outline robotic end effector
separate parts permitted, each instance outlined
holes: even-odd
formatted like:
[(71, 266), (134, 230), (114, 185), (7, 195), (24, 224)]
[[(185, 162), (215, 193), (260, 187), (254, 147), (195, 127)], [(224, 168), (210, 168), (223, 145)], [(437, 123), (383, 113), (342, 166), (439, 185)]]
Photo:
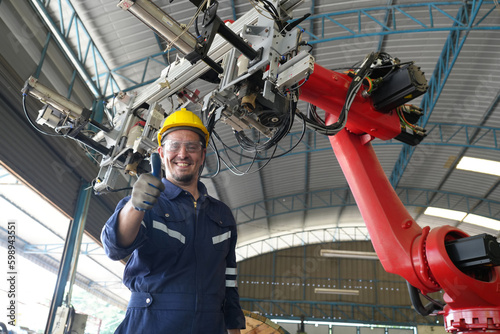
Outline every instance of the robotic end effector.
[[(78, 127), (87, 123), (90, 117), (90, 111), (76, 104), (38, 82), (37, 78), (31, 77), (26, 82), (21, 92), (25, 95), (28, 94), (36, 98), (46, 104), (39, 112), (39, 116), (37, 120), (38, 124), (45, 124), (48, 126), (60, 131), (65, 128), (68, 129), (70, 126), (69, 124), (62, 124), (66, 121), (71, 123), (71, 129), (72, 128)], [(63, 131), (66, 133), (69, 131)]]
[[(125, 174), (134, 176), (150, 169), (149, 164), (143, 160), (156, 149), (155, 141), (156, 134), (162, 123), (165, 113), (159, 104), (143, 105), (131, 111), (131, 104), (133, 97), (121, 93), (116, 96), (111, 103), (113, 108), (116, 112), (113, 117), (107, 112), (111, 127), (107, 127), (91, 119), (92, 111), (80, 106), (54, 91), (38, 82), (36, 78), (30, 77), (26, 82), (22, 90), (25, 114), (32, 126), (43, 134), (56, 135), (74, 140), (103, 156), (99, 163), (101, 169), (95, 180), (94, 189), (97, 193), (116, 191), (127, 186), (128, 182), (124, 178)], [(36, 123), (52, 128), (55, 133), (48, 133), (42, 130), (32, 122), (26, 110), (25, 100), (27, 95), (34, 97), (45, 104), (39, 112)], [(99, 132), (88, 131), (89, 125), (98, 128)]]
[[(84, 145), (89, 146), (97, 152), (104, 155), (109, 154), (109, 149), (99, 143), (84, 135), (82, 131), (90, 124), (104, 131), (110, 131), (110, 129), (103, 125), (98, 123), (91, 119), (92, 111), (80, 106), (61, 95), (38, 82), (37, 78), (29, 77), (22, 90), (23, 96), (23, 103), (27, 95), (31, 95), (45, 104), (39, 112), (36, 123), (53, 128), (56, 133), (62, 136), (74, 139)], [(33, 126), (40, 131), (29, 117), (24, 103), (25, 115)]]

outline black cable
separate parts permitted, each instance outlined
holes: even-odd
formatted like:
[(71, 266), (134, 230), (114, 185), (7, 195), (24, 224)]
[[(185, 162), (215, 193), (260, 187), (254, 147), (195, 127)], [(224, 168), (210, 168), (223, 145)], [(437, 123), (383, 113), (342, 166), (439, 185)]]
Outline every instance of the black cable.
[[(375, 69), (390, 68), (397, 66), (406, 65), (410, 65), (414, 63), (414, 61), (407, 61), (409, 62), (404, 62), (397, 64), (383, 65), (375, 67)], [(361, 67), (351, 66), (341, 67), (329, 69), (332, 71), (345, 70), (357, 70), (361, 69)]]
[(241, 171), (236, 167), (234, 163), (228, 155), (228, 158), (231, 163), (232, 169), (226, 164), (224, 160), (222, 160), (223, 162), (230, 171), (237, 175), (234, 171), (235, 170), (241, 175), (251, 174), (259, 171), (266, 167), (274, 157), (274, 153), (276, 152), (277, 146), (275, 146), (274, 149), (273, 153), (271, 157), (267, 158), (267, 160), (264, 164), (257, 169), (251, 172), (249, 172), (254, 163), (255, 163), (256, 157), (253, 159), (250, 165), (245, 172)]
[[(228, 146), (222, 141), (220, 137), (216, 131), (214, 131), (214, 137), (218, 139), (222, 144), (224, 148), (224, 151), (226, 155), (230, 161), (231, 163), (231, 160), (227, 151)], [(218, 151), (216, 151), (218, 155), (218, 159), (223, 162), (224, 165), (232, 172), (236, 175), (238, 175), (238, 174), (233, 171), (231, 166), (228, 165), (230, 164), (226, 162), (218, 153)], [(234, 167), (235, 167), (233, 163), (232, 165)], [(244, 175), (240, 173), (239, 175), (240, 175)], [(248, 157), (251, 158), (253, 157)]]
[[(224, 151), (226, 151), (226, 155), (230, 162), (226, 162), (220, 155), (214, 141), (213, 140), (214, 147), (212, 147), (217, 155), (219, 160), (223, 162), (226, 167), (233, 173), (237, 175), (241, 175), (253, 173), (260, 170), (269, 164), (272, 159), (284, 156), (290, 152), (298, 146), (302, 140), (305, 134), (306, 130), (306, 125), (304, 121), (303, 123), (301, 135), (299, 139), (291, 148), (284, 152), (279, 154), (280, 155), (275, 155), (276, 150), (277, 146), (274, 147), (274, 151), (270, 157), (263, 158), (256, 155), (252, 157), (240, 153), (225, 144), (220, 137), (216, 131), (213, 132), (215, 138), (221, 142), (224, 147)], [(245, 158), (266, 161), (264, 165), (260, 167), (255, 171), (249, 172), (249, 168), (247, 168), (247, 171), (241, 171), (236, 167), (234, 162), (231, 158), (227, 152), (228, 150), (240, 156)], [(214, 177), (216, 174), (213, 176), (204, 176), (207, 177)], [(236, 174), (235, 170), (238, 172)], [(217, 175), (219, 172), (217, 170)]]
[(203, 175), (200, 177), (205, 178), (213, 178), (217, 176), (220, 172), (220, 155), (218, 151), (217, 147), (214, 140), (213, 141), (213, 137), (211, 137), (209, 142), (209, 146), (211, 147), (214, 152), (214, 153), (216, 156), (216, 161), (217, 165), (216, 170), (213, 174), (209, 175)]
[(293, 101), (293, 97), (290, 100), (291, 105), (290, 108), (290, 113), (288, 113), (286, 118), (282, 124), (271, 138), (262, 144), (259, 144), (249, 139), (243, 131), (235, 131), (235, 136), (238, 142), (243, 149), (249, 152), (258, 152), (265, 151), (276, 145), (289, 131), (293, 123), (293, 113), (295, 109), (292, 105)]
[(141, 120), (141, 121), (146, 122), (147, 122), (146, 119), (145, 119), (140, 116), (139, 115), (139, 111), (140, 109), (142, 114), (142, 110), (143, 111), (148, 109), (141, 108), (137, 108), (139, 109), (134, 110), (133, 115)]
[(279, 18), (279, 14), (277, 10), (272, 3), (267, 0), (260, 0), (263, 4), (264, 2), (265, 7), (270, 13), (274, 13), (275, 17)]
[[(215, 108), (218, 108), (215, 104), (203, 110), (202, 111), (202, 118), (212, 136), (209, 144), (216, 155), (217, 165), (216, 171), (211, 175), (203, 176), (206, 177), (214, 177), (220, 173), (220, 165), (221, 161), (233, 174), (241, 175), (253, 173), (260, 170), (269, 164), (273, 158), (280, 157), (287, 154), (295, 148), (300, 143), (304, 136), (306, 131), (306, 122), (303, 120), (302, 132), (299, 140), (289, 149), (283, 153), (276, 155), (277, 148), (279, 143), (290, 131), (293, 126), (296, 110), (297, 103), (295, 94), (291, 94), (289, 98), (289, 111), (285, 116), (281, 124), (270, 138), (264, 142), (261, 142), (260, 133), (258, 139), (254, 140), (250, 139), (243, 131), (233, 131), (238, 144), (242, 150), (254, 154), (251, 156), (237, 151), (225, 144), (218, 134), (214, 129), (215, 125)], [(231, 157), (229, 151), (243, 158), (251, 159), (250, 166), (244, 170), (237, 169), (235, 161)], [(227, 160), (222, 157), (215, 142), (215, 138), (222, 144)], [(270, 157), (259, 157), (260, 152), (266, 152), (273, 147), (273, 151)], [(265, 161), (265, 163), (254, 171), (250, 172), (256, 161)]]
[(326, 125), (324, 120), (318, 115), (316, 106), (309, 103), (308, 106), (308, 112), (307, 116), (309, 117), (313, 116), (311, 117), (318, 123), (322, 125)]
[(302, 83), (298, 84), (295, 85), (290, 88), (289, 91), (291, 92), (299, 90), (300, 88), (301, 87), (307, 82), (310, 76), (310, 74), (307, 74), (306, 78), (304, 78), (304, 81)]
[[(301, 135), (299, 139), (291, 148), (284, 152), (274, 156), (274, 158), (282, 157), (290, 152), (295, 148), (296, 148), (305, 135), (306, 129), (306, 125), (304, 121), (303, 123)], [(224, 145), (224, 149), (232, 152), (240, 156), (245, 158), (252, 159), (253, 157), (245, 155), (224, 144), (216, 132), (215, 134), (217, 138), (218, 136), (218, 140)], [(265, 160), (270, 159), (266, 157), (266, 158), (262, 157), (262, 158), (257, 157), (257, 160)]]
[(359, 90), (365, 77), (368, 76), (371, 70), (370, 68), (377, 55), (376, 53), (371, 53), (365, 60), (359, 71), (355, 73), (353, 78), (348, 88), (346, 98), (342, 109), (336, 122), (330, 125), (324, 125), (323, 121), (319, 124), (316, 120), (312, 120), (301, 113), (297, 113), (308, 125), (312, 129), (322, 134), (329, 136), (337, 134), (339, 131), (343, 129), (347, 121), (348, 115), (351, 105), (355, 98), (357, 93)]
[[(444, 307), (444, 304), (438, 301), (432, 299), (432, 302), (424, 306), (420, 298), (420, 293), (418, 289), (414, 287), (407, 281), (407, 286), (409, 291), (410, 299), (415, 310), (419, 314), (423, 316), (427, 316), (431, 314), (435, 314), (439, 311), (442, 311)], [(426, 296), (425, 296), (427, 298), (431, 298)]]
[(265, 10), (269, 13), (275, 22), (278, 26), (278, 31), (280, 31), (280, 33), (283, 29), (283, 24), (279, 17), (279, 14), (276, 8), (272, 3), (267, 0), (256, 0), (256, 2), (262, 2)]
[(197, 39), (201, 37), (201, 36), (198, 25), (198, 14), (195, 18), (194, 26), (195, 28), (196, 37)]

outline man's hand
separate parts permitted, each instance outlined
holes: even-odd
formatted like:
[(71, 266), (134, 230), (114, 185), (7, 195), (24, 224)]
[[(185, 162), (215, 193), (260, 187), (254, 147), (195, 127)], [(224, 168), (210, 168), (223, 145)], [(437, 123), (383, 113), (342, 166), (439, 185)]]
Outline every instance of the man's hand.
[(228, 334), (239, 334), (241, 333), (240, 329), (228, 329)]
[(135, 209), (141, 211), (145, 211), (151, 209), (157, 201), (161, 193), (165, 188), (165, 187), (161, 180), (155, 177), (151, 174), (142, 174), (139, 178), (134, 184), (131, 196), (131, 202)]

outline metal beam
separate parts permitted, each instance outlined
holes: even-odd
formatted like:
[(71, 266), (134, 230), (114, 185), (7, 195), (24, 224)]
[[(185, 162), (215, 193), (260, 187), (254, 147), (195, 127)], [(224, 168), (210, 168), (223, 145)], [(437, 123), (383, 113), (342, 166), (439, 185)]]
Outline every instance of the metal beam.
[[(355, 206), (356, 204), (351, 195), (346, 198), (345, 193), (347, 187), (327, 189), (304, 192), (271, 198), (234, 208), (233, 207), (232, 211), (238, 225), (246, 224), (259, 219), (268, 219), (275, 216), (308, 210), (322, 209), (338, 207)], [(421, 207), (425, 208), (431, 206), (477, 214), (489, 218), (500, 220), (500, 202), (475, 196), (432, 189), (425, 189), (400, 187), (396, 189), (397, 194), (405, 206)], [(309, 197), (308, 205), (304, 205), (303, 196)]]
[(66, 240), (60, 266), (53, 297), (51, 303), (47, 324), (45, 329), (45, 333), (52, 333), (52, 329), (54, 324), (57, 308), (63, 304), (63, 300), (65, 289), (69, 279), (71, 278), (71, 284), (73, 284), (76, 271), (76, 264), (77, 264), (79, 244), (81, 243), (81, 238), (87, 215), (92, 192), (89, 183), (82, 183), (76, 206), (75, 215), (74, 219), (71, 221)]
[[(473, 1), (469, 8), (469, 3), (463, 3), (458, 12), (456, 19), (453, 20), (453, 26), (460, 29), (451, 31), (447, 39), (433, 74), (429, 81), (429, 87), (421, 102), (421, 107), (424, 111), (424, 115), (419, 121), (420, 126), (425, 127), (431, 115), (454, 65), (473, 25), (482, 3), (481, 1)], [(397, 187), (408, 164), (415, 150), (415, 146), (404, 145), (389, 179), (393, 187)]]
[[(167, 65), (169, 64), (168, 57), (167, 53), (165, 52), (164, 51), (165, 48), (163, 46), (162, 39), (157, 35), (159, 34), (154, 33), (155, 38), (161, 53), (163, 54), (163, 62)], [(142, 77), (144, 81), (144, 77), (146, 72), (144, 72)]]
[(327, 243), (343, 241), (369, 241), (370, 237), (364, 224), (359, 226), (353, 226), (335, 227), (304, 231), (290, 233), (257, 241), (246, 242), (244, 245), (237, 245), (236, 250), (236, 257), (238, 262), (245, 260), (252, 257), (289, 248), (313, 244)]
[[(76, 281), (77, 285), (88, 292), (103, 299), (105, 301), (122, 309), (126, 309), (127, 301), (111, 293), (105, 293), (103, 288), (100, 284), (100, 282), (95, 282), (80, 274), (78, 274)], [(41, 254), (25, 253), (24, 250), (29, 243), (21, 237), (17, 236), (16, 239), (18, 254), (27, 260), (38, 265), (52, 273), (57, 274), (59, 261), (47, 254)], [(7, 241), (8, 232), (4, 228), (0, 227), (0, 246), (5, 248), (8, 246)], [(119, 279), (118, 282), (122, 283)]]
[[(120, 89), (105, 61), (70, 1), (64, 1), (59, 0), (57, 4), (49, 5), (51, 4), (40, 0), (30, 0), (33, 7), (37, 12), (46, 26), (53, 35), (61, 50), (71, 62), (96, 98), (112, 95)], [(77, 50), (73, 49), (68, 41), (69, 39), (73, 40)], [(53, 18), (50, 13), (51, 11), (59, 14), (59, 18)], [(100, 76), (99, 71), (104, 72), (104, 79)], [(87, 46), (82, 50), (83, 45)], [(89, 72), (93, 69), (93, 73)]]
[[(339, 40), (363, 37), (374, 37), (394, 34), (439, 31), (455, 31), (486, 30), (500, 30), (499, 24), (486, 25), (482, 25), (484, 19), (490, 15), (495, 7), (494, 1), (484, 1), (484, 4), (492, 7), (478, 22), (476, 25), (469, 25), (462, 22), (449, 12), (456, 12), (456, 7), (462, 7), (470, 5), (476, 6), (476, 1), (452, 1), (450, 2), (435, 2), (416, 4), (404, 4), (357, 9), (310, 16), (305, 22), (309, 20), (320, 21), (321, 33), (317, 35), (306, 30), (305, 33), (310, 36), (309, 44), (315, 44)], [(439, 26), (435, 26), (433, 18), (439, 14), (440, 20), (448, 19), (450, 24), (448, 27)], [(337, 28), (334, 33), (336, 37), (326, 37), (325, 30), (326, 26)], [(350, 27), (340, 23), (346, 16), (351, 20), (354, 18), (357, 22)], [(380, 27), (381, 31), (376, 32), (370, 31), (370, 26), (366, 22), (372, 23)], [(384, 19), (387, 12), (391, 18), (390, 27)], [(424, 21), (421, 17), (422, 13), (427, 13), (428, 15)], [(332, 32), (330, 28), (328, 32), (330, 36)], [(413, 12), (420, 14), (420, 16), (414, 15)]]
[[(393, 16), (394, 16), (394, 12), (389, 9), (393, 4), (394, 0), (387, 0), (387, 8), (385, 12), (385, 16), (383, 22), (385, 22), (385, 25), (381, 27), (381, 32), (385, 31), (387, 29), (386, 26), (388, 26), (391, 21)], [(380, 52), (382, 50), (386, 35), (382, 35), (379, 37), (378, 44), (376, 50)]]
[[(461, 148), (460, 152), (456, 155), (455, 159), (448, 168), (448, 170), (436, 188), (437, 190), (441, 190), (450, 177), (453, 172), (458, 164), (465, 155), (469, 148), (470, 147), (466, 146)], [(471, 131), (464, 130), (462, 136), (466, 138), (467, 142), (473, 143), (479, 141), (483, 140), (484, 136), (490, 136), (490, 131), (481, 131), (481, 128), (472, 128)], [(489, 119), (493, 112), (499, 104), (500, 100), (500, 92), (499, 92), (483, 115), (479, 126), (483, 126)], [(488, 198), (491, 193), (500, 185), (500, 181), (495, 184), (485, 193), (484, 198)], [(493, 130), (492, 134), (494, 139), (489, 138), (488, 141), (492, 142), (496, 142), (496, 134)], [(454, 136), (458, 133), (460, 133), (462, 129), (460, 128), (451, 134)], [(422, 213), (421, 213), (414, 218), (417, 220)], [(475, 205), (479, 206), (481, 202), (480, 202)]]
[[(496, 150), (500, 150), (500, 128), (480, 125), (459, 124), (428, 122), (426, 127), (427, 131), (427, 138), (419, 145), (430, 146), (446, 146), (481, 149)], [(327, 137), (318, 134), (312, 130), (306, 130), (305, 138), (310, 137), (310, 139), (301, 141), (294, 150), (284, 156), (289, 156), (326, 151), (331, 151), (331, 147), (326, 147), (320, 144), (322, 140), (327, 141)], [(278, 145), (277, 154), (287, 152), (294, 144), (300, 136), (302, 132), (290, 132)], [(395, 140), (385, 141), (376, 140), (372, 142), (372, 146), (379, 146), (392, 145), (403, 146), (403, 143)], [(229, 147), (237, 153), (242, 154), (247, 154), (237, 145)], [(235, 167), (242, 167), (251, 163), (251, 161), (242, 160), (239, 164), (235, 164)], [(206, 166), (207, 175), (211, 174), (215, 171)], [(207, 153), (207, 157), (214, 156), (214, 151)], [(221, 168), (221, 172), (228, 170), (228, 168)], [(224, 149), (218, 150), (222, 155)], [(264, 154), (263, 158), (267, 157)]]
[[(64, 244), (26, 244), (23, 251), (27, 254), (61, 254), (64, 249)], [(101, 245), (92, 242), (90, 243), (81, 243), (80, 251), (79, 255), (105, 255), (104, 251)]]
[(237, 19), (237, 17), (236, 10), (234, 0), (231, 0), (230, 3), (232, 10), (232, 16), (234, 21), (238, 20)]
[[(491, 6), (492, 10), (488, 11), (475, 25), (470, 27), (458, 26), (453, 26), (455, 19), (447, 12), (455, 9), (463, 4), (462, 0), (451, 2), (437, 2), (417, 4), (384, 6), (337, 12), (311, 16), (305, 20), (303, 24), (309, 23), (310, 28), (317, 21), (321, 21), (321, 31), (317, 36), (310, 30), (304, 30), (311, 38), (308, 42), (311, 44), (317, 44), (337, 40), (350, 39), (369, 36), (378, 37), (382, 38), (387, 35), (394, 34), (437, 31), (482, 30), (500, 30), (500, 24), (492, 25), (488, 25), (482, 21), (490, 15), (495, 7), (494, 1), (484, 1), (486, 5)], [(135, 81), (122, 75), (117, 74), (119, 70), (132, 66), (137, 66), (142, 62), (147, 62), (152, 59), (157, 60), (158, 57), (163, 57), (165, 52), (154, 54), (120, 66), (110, 70), (111, 74), (120, 76), (133, 84), (125, 89), (125, 91), (133, 90), (146, 85), (155, 81), (156, 79), (149, 80), (143, 83), (134, 83)], [(357, 25), (358, 29), (353, 30), (348, 28), (339, 22), (344, 17), (357, 17)], [(450, 26), (446, 27), (435, 27), (433, 18), (438, 12), (441, 18), (448, 18), (450, 21)], [(339, 27), (336, 36), (337, 37), (325, 38), (324, 29), (327, 24)], [(412, 14), (412, 10), (421, 12), (423, 11), (429, 14), (426, 24)], [(377, 32), (373, 32), (369, 26), (361, 23), (366, 20), (373, 21), (382, 28)], [(388, 12), (392, 25), (390, 27), (375, 18), (379, 16), (385, 16)], [(398, 17), (401, 21), (404, 19), (409, 19), (413, 22), (417, 23), (418, 28), (409, 29), (408, 25), (396, 20)], [(100, 76), (105, 76), (107, 73), (101, 73)]]
[[(279, 300), (270, 300), (247, 298), (239, 298), (243, 308), (252, 311), (261, 311), (259, 313), (264, 316), (279, 319), (300, 320), (303, 315), (307, 321), (326, 321), (337, 322), (360, 323), (367, 325), (372, 324), (394, 326), (403, 326), (428, 325), (435, 324), (434, 318), (419, 316), (411, 306), (399, 305), (380, 305), (340, 302), (301, 301)], [(271, 309), (282, 310), (278, 313), (273, 313)], [(400, 317), (395, 317), (397, 312)], [(377, 318), (377, 314), (382, 316)]]

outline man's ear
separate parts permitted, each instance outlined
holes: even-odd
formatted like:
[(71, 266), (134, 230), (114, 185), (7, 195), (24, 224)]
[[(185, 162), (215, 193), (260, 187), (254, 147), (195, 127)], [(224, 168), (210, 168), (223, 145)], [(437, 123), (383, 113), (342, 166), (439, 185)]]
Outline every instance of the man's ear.
[(163, 146), (159, 146), (157, 150), (158, 150), (159, 156), (160, 154), (161, 159), (163, 159)]
[(205, 163), (207, 148), (203, 148), (202, 153), (203, 151), (202, 156), (203, 160), (202, 164), (203, 164)]

